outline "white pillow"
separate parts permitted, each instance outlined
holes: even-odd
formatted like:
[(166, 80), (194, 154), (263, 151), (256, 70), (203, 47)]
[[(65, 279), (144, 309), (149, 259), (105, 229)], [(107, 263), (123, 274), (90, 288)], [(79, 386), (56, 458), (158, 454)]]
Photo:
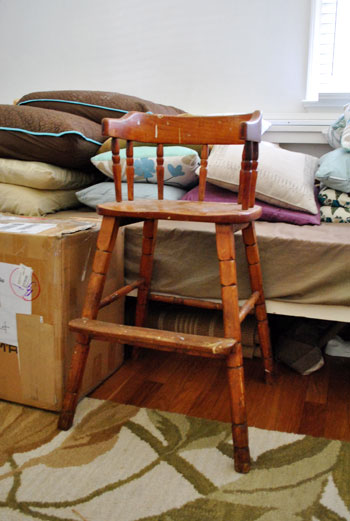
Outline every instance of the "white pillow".
[[(179, 146), (164, 147), (164, 184), (173, 186), (191, 188), (197, 183), (196, 170), (200, 163), (198, 153), (188, 148)], [(156, 157), (157, 151), (156, 147), (144, 146), (140, 146), (134, 148), (134, 155), (135, 183), (157, 183), (156, 170)], [(104, 174), (113, 179), (112, 160), (112, 152), (109, 151), (95, 156), (91, 160), (94, 166)], [(126, 150), (122, 149), (120, 152), (122, 171), (122, 180), (126, 181)]]
[(0, 212), (7, 212), (20, 215), (34, 216), (38, 216), (56, 212), (62, 210), (81, 206), (75, 194), (75, 190), (43, 190), (15, 185), (0, 183)]
[(33, 161), (27, 161), (14, 159), (0, 158), (0, 182), (40, 189), (48, 190), (71, 189), (80, 189), (97, 182), (100, 177), (100, 173), (87, 173), (69, 169), (46, 163)]
[[(318, 158), (304, 154), (285, 150), (270, 143), (262, 142), (259, 147), (258, 177), (256, 191), (256, 196), (260, 199), (276, 206), (308, 212), (314, 214), (318, 211), (315, 199), (314, 188), (315, 173), (318, 165)], [(243, 145), (215, 145), (210, 154), (208, 162), (208, 180), (212, 183), (230, 190), (234, 192), (238, 192)]]
[[(95, 209), (97, 205), (115, 201), (116, 200), (114, 182), (102, 182), (79, 191), (76, 194), (79, 201), (84, 204)], [(134, 199), (158, 199), (158, 187), (154, 184), (140, 183), (134, 185)], [(164, 186), (164, 199), (169, 200), (179, 200), (186, 192), (186, 190), (177, 187), (169, 186)], [(122, 196), (124, 200), (127, 200), (127, 183), (122, 183)]]

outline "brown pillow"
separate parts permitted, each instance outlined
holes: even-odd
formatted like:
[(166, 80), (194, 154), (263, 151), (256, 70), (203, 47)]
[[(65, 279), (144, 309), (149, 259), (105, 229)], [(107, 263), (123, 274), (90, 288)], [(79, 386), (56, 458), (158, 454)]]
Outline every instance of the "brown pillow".
[(65, 90), (63, 91), (46, 91), (27, 94), (16, 102), (20, 105), (33, 106), (62, 111), (82, 116), (98, 123), (105, 117), (118, 118), (130, 111), (148, 112), (175, 115), (185, 111), (170, 106), (159, 104), (133, 96), (114, 92), (71, 90)]
[(33, 161), (39, 161), (49, 163), (63, 167), (75, 169), (92, 170), (90, 158), (96, 154), (104, 139), (101, 133), (101, 126), (87, 119), (71, 114), (42, 108), (13, 105), (0, 105), (0, 157)]

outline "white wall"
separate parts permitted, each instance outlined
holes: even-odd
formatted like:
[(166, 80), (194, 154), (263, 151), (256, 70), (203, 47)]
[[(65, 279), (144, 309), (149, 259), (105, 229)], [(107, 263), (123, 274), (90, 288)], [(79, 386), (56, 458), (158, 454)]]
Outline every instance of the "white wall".
[(116, 91), (139, 96), (157, 102), (171, 104), (196, 113), (247, 111), (258, 108), (267, 113), (287, 113), (303, 111), (301, 102), (305, 95), (306, 81), (310, 0), (104, 0), (100, 2), (96, 0), (0, 0), (0, 34), (1, 64), (0, 103), (9, 103), (27, 93), (40, 90), (75, 89)]

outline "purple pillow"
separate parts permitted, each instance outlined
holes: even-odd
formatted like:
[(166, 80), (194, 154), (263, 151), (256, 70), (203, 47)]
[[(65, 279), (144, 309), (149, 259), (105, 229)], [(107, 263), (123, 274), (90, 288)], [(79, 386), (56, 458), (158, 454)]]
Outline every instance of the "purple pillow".
[[(299, 225), (304, 225), (309, 224), (316, 225), (320, 225), (320, 206), (317, 201), (317, 190), (315, 187), (315, 197), (318, 207), (318, 213), (315, 215), (299, 211), (282, 208), (257, 200), (256, 204), (262, 207), (262, 214), (259, 220), (273, 222), (284, 222)], [(237, 194), (207, 182), (206, 188), (205, 201), (214, 202), (220, 202), (237, 203)], [(185, 200), (194, 201), (198, 200), (198, 185), (184, 195), (181, 199)]]

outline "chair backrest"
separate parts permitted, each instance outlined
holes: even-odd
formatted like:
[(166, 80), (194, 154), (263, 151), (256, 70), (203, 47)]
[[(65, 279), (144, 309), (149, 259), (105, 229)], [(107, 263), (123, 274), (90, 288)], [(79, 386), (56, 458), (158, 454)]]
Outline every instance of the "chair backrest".
[(126, 155), (126, 174), (128, 186), (128, 199), (133, 200), (134, 163), (133, 156), (133, 142), (151, 143), (157, 145), (157, 165), (156, 170), (158, 189), (158, 199), (163, 199), (164, 173), (164, 160), (163, 147), (170, 144), (183, 145), (201, 145), (199, 183), (199, 200), (203, 202), (205, 195), (205, 189), (208, 165), (209, 145), (243, 145), (242, 161), (241, 165), (238, 202), (246, 209), (254, 206), (255, 198), (255, 188), (257, 176), (258, 145), (261, 140), (262, 117), (259, 111), (247, 114), (216, 116), (199, 116), (185, 115), (171, 116), (137, 112), (131, 112), (119, 119), (105, 118), (102, 122), (102, 131), (104, 135), (112, 137), (113, 170), (117, 202), (122, 200), (121, 182), (122, 178), (122, 171), (118, 138), (127, 140)]

